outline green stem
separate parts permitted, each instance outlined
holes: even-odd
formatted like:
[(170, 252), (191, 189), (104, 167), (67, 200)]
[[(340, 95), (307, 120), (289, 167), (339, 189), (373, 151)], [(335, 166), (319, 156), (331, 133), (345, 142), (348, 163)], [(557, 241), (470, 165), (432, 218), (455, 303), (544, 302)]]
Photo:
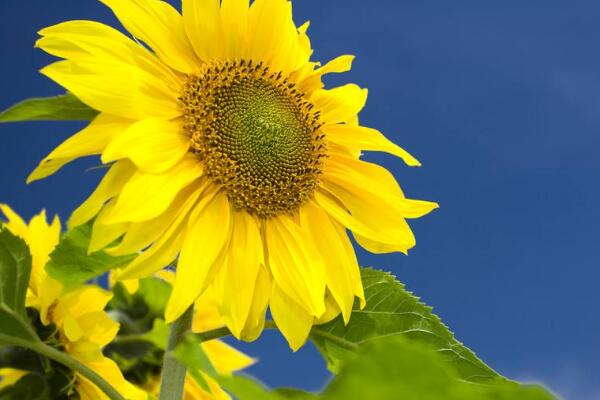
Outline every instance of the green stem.
[[(357, 344), (322, 330), (317, 327), (313, 327), (310, 333), (311, 336), (323, 338), (335, 343), (341, 347), (350, 350), (355, 350), (359, 347)], [(203, 342), (232, 335), (229, 329), (225, 327), (215, 329), (198, 333), (195, 334), (198, 339)], [(265, 329), (278, 329), (274, 321), (265, 321)]]
[[(311, 336), (323, 338), (335, 343), (341, 347), (350, 350), (355, 350), (358, 348), (358, 344), (347, 340), (322, 330), (317, 327), (313, 327), (310, 333)], [(202, 342), (204, 342), (225, 337), (233, 335), (227, 327), (221, 327), (214, 329), (194, 334)], [(134, 335), (124, 335), (116, 338), (114, 342), (121, 342), (125, 343), (135, 341), (148, 341), (150, 340), (143, 335)], [(265, 321), (265, 329), (277, 329), (276, 324), (272, 321)]]
[[(229, 336), (233, 336), (231, 332), (227, 327), (222, 327), (202, 332), (199, 332), (194, 334), (200, 342), (204, 342)], [(264, 327), (266, 329), (276, 329), (276, 325), (275, 325), (274, 321), (266, 321)]]
[(190, 330), (192, 324), (193, 314), (193, 304), (175, 321), (171, 325), (167, 348), (164, 356), (159, 400), (181, 400), (183, 395), (186, 371), (186, 367), (173, 355), (173, 351), (183, 339), (185, 334)]
[(341, 347), (350, 350), (356, 350), (359, 346), (355, 343), (334, 335), (328, 332), (322, 330), (318, 328), (313, 328), (310, 334), (311, 336), (323, 338), (335, 343)]
[(125, 400), (125, 398), (113, 387), (110, 384), (94, 371), (76, 359), (63, 352), (38, 341), (33, 342), (10, 337), (10, 341), (13, 345), (29, 349), (38, 353), (47, 358), (62, 364), (74, 371), (80, 374), (92, 382), (112, 400)]
[(203, 332), (195, 333), (195, 337), (196, 336), (200, 342), (204, 342), (225, 337), (232, 335), (231, 331), (226, 327), (222, 327), (211, 330)]

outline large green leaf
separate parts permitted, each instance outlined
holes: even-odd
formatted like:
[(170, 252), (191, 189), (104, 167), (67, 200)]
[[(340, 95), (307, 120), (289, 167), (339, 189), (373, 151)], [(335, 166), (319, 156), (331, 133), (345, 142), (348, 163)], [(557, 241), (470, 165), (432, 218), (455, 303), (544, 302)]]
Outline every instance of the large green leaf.
[(498, 374), (479, 359), (476, 355), (457, 340), (452, 333), (441, 321), (439, 317), (432, 313), (432, 308), (422, 303), (389, 273), (365, 267), (361, 272), (367, 303), (362, 311), (356, 306), (348, 325), (344, 326), (342, 319), (338, 318), (327, 324), (315, 327), (311, 337), (328, 362), (329, 367), (335, 372), (339, 369), (340, 362), (352, 354), (347, 345), (361, 345), (379, 337), (401, 336), (415, 342), (424, 342), (437, 349), (456, 370), (462, 379), (474, 382), (483, 382), (499, 378)]
[(68, 93), (67, 94), (53, 97), (28, 99), (21, 102), (0, 113), (0, 122), (15, 122), (39, 120), (92, 120), (99, 112), (87, 106), (72, 94)]
[(556, 399), (542, 388), (534, 386), (523, 386), (503, 380), (491, 381), (486, 384), (478, 384), (467, 382), (461, 379), (453, 365), (446, 362), (441, 354), (425, 344), (412, 341), (400, 335), (376, 339), (360, 347), (358, 351), (346, 360), (341, 366), (339, 373), (320, 396), (324, 400), (344, 400), (348, 399), (375, 400), (497, 400), (551, 400)]
[(25, 300), (31, 272), (31, 255), (25, 242), (6, 229), (0, 228), (0, 343), (14, 343), (14, 339), (30, 341), (35, 341), (39, 340), (29, 322), (25, 312)]
[(90, 223), (79, 226), (71, 230), (62, 237), (59, 243), (50, 256), (50, 259), (45, 268), (48, 274), (55, 279), (63, 283), (66, 290), (69, 290), (82, 284), (89, 280), (102, 275), (109, 270), (123, 266), (132, 260), (136, 256), (123, 256), (115, 257), (110, 255), (103, 251), (97, 251), (88, 255), (88, 248), (91, 236), (92, 227)]
[(188, 335), (186, 339), (176, 350), (177, 357), (188, 367), (191, 374), (204, 382), (201, 372), (209, 375), (238, 400), (283, 400), (287, 399), (310, 400), (345, 400), (350, 399), (375, 400), (557, 400), (541, 386), (529, 385), (522, 385), (499, 378), (483, 383), (468, 382), (461, 378), (454, 365), (447, 362), (443, 354), (425, 343), (416, 342), (400, 335), (376, 338), (359, 347), (340, 362), (339, 372), (321, 394), (308, 393), (294, 388), (269, 389), (255, 379), (244, 375), (218, 376), (197, 342), (197, 336)]

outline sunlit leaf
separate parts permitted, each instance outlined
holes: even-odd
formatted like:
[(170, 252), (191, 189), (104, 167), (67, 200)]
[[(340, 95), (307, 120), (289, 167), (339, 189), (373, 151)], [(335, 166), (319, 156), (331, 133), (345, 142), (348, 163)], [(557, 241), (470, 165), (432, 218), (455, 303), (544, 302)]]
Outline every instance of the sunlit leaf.
[(25, 301), (31, 270), (31, 255), (25, 242), (6, 229), (0, 229), (0, 343), (14, 343), (14, 339), (33, 341), (39, 340), (28, 320), (25, 311)]
[(15, 122), (41, 120), (92, 120), (99, 112), (87, 106), (69, 92), (68, 94), (53, 97), (28, 99), (21, 102), (0, 113), (0, 123), (5, 122)]
[(169, 335), (169, 327), (164, 320), (156, 318), (154, 321), (152, 329), (141, 336), (143, 339), (153, 344), (158, 348), (164, 351), (166, 348)]
[(151, 278), (147, 278), (139, 280), (139, 288), (136, 294), (142, 298), (147, 306), (148, 306), (150, 315), (157, 317), (164, 316), (165, 309), (171, 293), (172, 289), (171, 285), (161, 279), (152, 277)]
[(115, 257), (108, 254), (103, 251), (97, 251), (88, 255), (88, 248), (92, 232), (91, 222), (73, 229), (63, 235), (59, 243), (51, 254), (50, 259), (45, 268), (49, 275), (63, 284), (66, 290), (71, 289), (99, 276), (110, 270), (124, 265), (131, 261), (135, 256), (123, 256)]
[(405, 399), (426, 400), (550, 400), (556, 399), (542, 388), (534, 386), (523, 386), (503, 380), (490, 381), (485, 384), (471, 383), (460, 379), (456, 369), (444, 360), (444, 356), (424, 343), (418, 343), (401, 336), (392, 336), (374, 340), (360, 347), (358, 351), (342, 363), (339, 373), (325, 390), (321, 397), (324, 400), (366, 399), (389, 400)]
[(356, 305), (350, 321), (346, 327), (340, 317), (327, 324), (315, 327), (311, 337), (328, 362), (329, 367), (335, 372), (339, 369), (340, 362), (352, 354), (343, 343), (347, 342), (354, 345), (361, 345), (379, 337), (400, 336), (412, 341), (426, 343), (436, 349), (455, 368), (462, 379), (474, 382), (483, 382), (499, 378), (498, 374), (479, 359), (475, 354), (456, 339), (453, 334), (432, 311), (431, 307), (427, 306), (411, 293), (389, 273), (365, 267), (361, 272), (367, 303), (365, 309), (361, 310)]

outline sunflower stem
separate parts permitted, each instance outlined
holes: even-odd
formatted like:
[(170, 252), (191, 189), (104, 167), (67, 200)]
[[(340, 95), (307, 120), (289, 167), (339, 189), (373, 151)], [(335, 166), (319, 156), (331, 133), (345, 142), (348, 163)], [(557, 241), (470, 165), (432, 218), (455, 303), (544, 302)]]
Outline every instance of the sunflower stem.
[(190, 329), (192, 325), (193, 313), (193, 304), (176, 320), (171, 324), (170, 331), (167, 347), (163, 361), (162, 375), (160, 389), (160, 400), (181, 400), (183, 395), (186, 372), (186, 367), (174, 356), (173, 352), (179, 343), (181, 343), (185, 335)]
[(11, 338), (10, 343), (16, 346), (23, 347), (36, 352), (41, 355), (57, 362), (80, 374), (92, 382), (101, 390), (106, 394), (109, 399), (114, 400), (125, 400), (125, 398), (112, 386), (97, 373), (76, 359), (67, 354), (39, 341), (32, 342), (34, 341), (21, 340), (17, 338)]

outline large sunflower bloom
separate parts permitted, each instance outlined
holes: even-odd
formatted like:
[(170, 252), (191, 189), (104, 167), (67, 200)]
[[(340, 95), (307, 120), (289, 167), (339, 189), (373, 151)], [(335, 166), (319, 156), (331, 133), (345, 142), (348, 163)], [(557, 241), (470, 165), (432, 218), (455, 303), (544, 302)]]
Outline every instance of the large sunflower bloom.
[(266, 308), (270, 308), (274, 320), (294, 350), (304, 344), (313, 322), (341, 313), (348, 322), (355, 298), (365, 303), (357, 262), (346, 228), (350, 230), (359, 244), (373, 253), (406, 252), (416, 241), (405, 219), (421, 217), (436, 207), (435, 203), (406, 199), (394, 177), (383, 167), (358, 159), (362, 150), (385, 151), (402, 158), (409, 166), (420, 165), (416, 159), (375, 130), (357, 125), (357, 115), (366, 103), (367, 91), (353, 84), (324, 90), (322, 75), (349, 71), (353, 56), (341, 56), (324, 65), (310, 61), (312, 51), (305, 24), (297, 28), (293, 21), (291, 3), (285, 0), (213, 0), (183, 0), (183, 15), (165, 2), (156, 0), (100, 0), (110, 7), (136, 41), (105, 25), (90, 21), (71, 21), (41, 30), (37, 46), (64, 60), (48, 66), (41, 71), (101, 114), (86, 128), (66, 141), (51, 153), (30, 176), (30, 181), (46, 177), (77, 157), (98, 154), (111, 167), (94, 193), (73, 214), (69, 223), (74, 227), (95, 217), (91, 250), (102, 248), (122, 237), (121, 243), (108, 249), (113, 255), (145, 251), (122, 272), (122, 280), (146, 276), (177, 260), (177, 277), (166, 313), (167, 322), (178, 318), (210, 285), (216, 291), (222, 315), (235, 337), (251, 340), (263, 329)]
[[(59, 241), (61, 228), (60, 222), (56, 216), (51, 224), (47, 223), (45, 212), (37, 214), (28, 225), (9, 206), (0, 204), (0, 210), (6, 217), (8, 221), (0, 226), (4, 226), (14, 234), (22, 238), (28, 244), (32, 258), (32, 270), (26, 300), (26, 305), (35, 309), (39, 312), (41, 322), (45, 325), (55, 324), (59, 341), (67, 353), (98, 373), (128, 399), (142, 400), (147, 398), (147, 394), (126, 381), (115, 362), (102, 354), (102, 348), (112, 341), (117, 333), (119, 325), (115, 322), (103, 311), (112, 294), (96, 286), (86, 285), (64, 294), (61, 284), (47, 275), (44, 268), (52, 251)], [(82, 400), (104, 400), (109, 398), (88, 379), (79, 374), (75, 374), (74, 389)], [(16, 382), (24, 373), (18, 370), (0, 369), (0, 377), (6, 385)]]

